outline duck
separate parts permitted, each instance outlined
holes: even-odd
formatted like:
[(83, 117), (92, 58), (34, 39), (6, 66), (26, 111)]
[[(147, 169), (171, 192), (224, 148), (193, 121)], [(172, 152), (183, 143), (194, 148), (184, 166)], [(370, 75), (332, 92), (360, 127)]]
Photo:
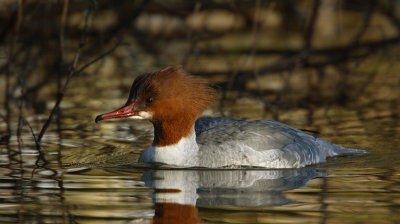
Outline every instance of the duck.
[(149, 120), (154, 126), (154, 138), (152, 144), (141, 153), (138, 163), (152, 163), (178, 167), (232, 168), (243, 167), (284, 168), (299, 168), (324, 162), (329, 157), (341, 155), (366, 153), (365, 150), (346, 148), (332, 143), (319, 137), (308, 134), (300, 130), (274, 120), (250, 120), (221, 117), (200, 117), (204, 110), (216, 101), (217, 94), (215, 89), (207, 85), (204, 80), (185, 71), (182, 66), (169, 66), (161, 70), (139, 75), (132, 84), (127, 101), (123, 106), (113, 111), (98, 115), (95, 119), (96, 123), (102, 120), (119, 118), (142, 119)]

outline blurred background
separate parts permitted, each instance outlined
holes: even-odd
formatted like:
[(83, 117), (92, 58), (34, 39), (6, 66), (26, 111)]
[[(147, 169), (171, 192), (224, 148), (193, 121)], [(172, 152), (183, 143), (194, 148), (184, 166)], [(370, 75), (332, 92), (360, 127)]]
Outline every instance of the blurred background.
[(0, 0), (0, 212), (1, 222), (72, 223), (84, 220), (100, 223), (150, 222), (153, 214), (152, 190), (142, 182), (143, 169), (133, 168), (119, 170), (120, 166), (131, 165), (152, 141), (152, 125), (146, 121), (128, 122), (122, 119), (94, 124), (96, 115), (118, 108), (124, 104), (134, 78), (142, 73), (157, 71), (169, 65), (182, 65), (187, 71), (204, 79), (219, 92), (219, 101), (203, 113), (206, 115), (253, 119), (274, 119), (348, 147), (366, 149), (371, 153), (364, 157), (336, 158), (312, 168), (327, 173), (310, 181), (306, 187), (288, 192), (292, 201), (286, 206), (254, 210), (243, 207), (239, 209), (199, 208), (199, 216), (203, 221), (255, 223), (260, 220), (270, 223), (282, 222), (294, 223), (300, 220), (310, 223), (338, 222), (343, 223), (395, 223), (399, 215), (400, 102), (400, 0), (203, 0), (135, 0), (106, 1), (101, 0)]
[[(221, 116), (256, 118), (291, 119), (281, 110), (297, 110), (305, 124), (311, 124), (313, 109), (317, 107), (336, 107), (353, 108), (359, 111), (373, 107), (378, 110), (360, 116), (379, 116), (370, 114), (384, 110), (383, 116), (398, 116), (399, 83), (400, 1), (345, 1), (330, 0), (312, 1), (238, 1), (226, 0), (204, 1), (121, 1), (115, 2), (98, 0), (88, 1), (11, 1), (3, 0), (0, 5), (1, 17), (0, 36), (0, 98), (2, 105), (0, 113), (3, 123), (15, 118), (19, 106), (23, 117), (28, 117), (32, 114), (42, 114), (48, 117), (51, 102), (57, 101), (57, 96), (62, 90), (68, 76), (72, 78), (65, 92), (68, 98), (79, 98), (83, 105), (71, 105), (71, 107), (88, 107), (85, 114), (92, 113), (91, 103), (107, 97), (104, 93), (110, 89), (122, 92), (113, 96), (117, 99), (126, 96), (131, 83), (137, 74), (158, 70), (170, 65), (183, 65), (186, 70), (207, 80), (220, 91), (221, 100), (215, 111)], [(235, 106), (248, 109), (245, 114), (235, 110)], [(87, 92), (97, 89), (94, 96)]]

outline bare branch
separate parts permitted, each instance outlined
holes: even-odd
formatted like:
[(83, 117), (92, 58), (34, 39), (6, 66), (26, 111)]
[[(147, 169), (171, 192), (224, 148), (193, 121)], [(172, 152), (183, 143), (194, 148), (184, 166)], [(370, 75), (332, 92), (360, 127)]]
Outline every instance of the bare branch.
[[(371, 41), (361, 43), (357, 45), (352, 44), (352, 45), (340, 47), (328, 48), (312, 50), (305, 52), (301, 50), (291, 50), (294, 54), (286, 59), (281, 60), (275, 64), (263, 66), (259, 71), (260, 74), (264, 74), (283, 71), (291, 70), (294, 66), (298, 65), (303, 68), (313, 68), (341, 63), (353, 59), (358, 59), (364, 57), (368, 55), (372, 52), (400, 43), (400, 35), (392, 38), (383, 40)], [(319, 55), (321, 54), (327, 57), (326, 59), (321, 61), (315, 62), (310, 62), (299, 64), (305, 57), (309, 57), (315, 55)], [(205, 76), (210, 76), (217, 75), (223, 73), (230, 73), (234, 71), (214, 71), (202, 72), (190, 71), (198, 75)], [(247, 79), (253, 77), (253, 72), (249, 70), (241, 70), (238, 75), (242, 79)], [(257, 49), (257, 53), (261, 52)]]
[(73, 76), (81, 73), (82, 72), (91, 65), (98, 61), (102, 59), (111, 53), (119, 46), (120, 42), (119, 40), (110, 50), (109, 50), (100, 55), (86, 63), (86, 64), (77, 70), (76, 69), (82, 47), (84, 46), (84, 41), (86, 37), (87, 29), (87, 25), (89, 13), (86, 16), (84, 30), (77, 50), (75, 56), (70, 72), (62, 89), (59, 93), (58, 96), (56, 103), (53, 108), (49, 116), (49, 117), (40, 132), (38, 138), (38, 142), (40, 142), (43, 136), (51, 121), (52, 117), (56, 111), (59, 106), (68, 86), (70, 81)]
[(38, 136), (38, 142), (41, 142), (41, 140), (44, 134), (51, 122), (52, 118), (59, 106), (71, 79), (75, 73), (75, 69), (79, 60), (80, 55), (82, 47), (84, 46), (87, 34), (88, 26), (88, 19), (91, 13), (92, 9), (91, 7), (90, 7), (85, 14), (85, 19), (84, 26), (80, 40), (77, 50), (75, 54), (73, 62), (70, 71), (69, 75), (68, 75), (66, 80), (62, 89), (58, 94), (58, 96), (55, 104), (48, 118), (42, 128)]
[(304, 47), (305, 50), (309, 50), (311, 47), (312, 39), (314, 32), (315, 24), (318, 17), (319, 8), (321, 1), (319, 0), (314, 0), (314, 2), (311, 16), (310, 21), (306, 29), (305, 37), (304, 38), (305, 42)]
[(364, 34), (370, 23), (371, 19), (373, 13), (377, 2), (375, 1), (377, 0), (371, 0), (367, 11), (365, 15), (363, 20), (363, 24), (359, 31), (356, 35), (353, 40), (353, 44), (355, 45), (359, 44), (361, 38)]
[(118, 41), (111, 49), (107, 51), (93, 59), (88, 62), (74, 73), (76, 74), (80, 74), (82, 72), (88, 67), (98, 61), (102, 59), (113, 52), (120, 44), (122, 42)]

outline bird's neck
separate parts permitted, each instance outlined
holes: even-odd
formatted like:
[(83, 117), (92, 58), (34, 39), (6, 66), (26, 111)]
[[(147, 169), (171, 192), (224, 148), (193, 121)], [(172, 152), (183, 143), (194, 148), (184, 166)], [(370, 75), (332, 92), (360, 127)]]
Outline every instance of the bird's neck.
[[(156, 120), (152, 122), (154, 127), (154, 138), (152, 146), (155, 147), (161, 147), (174, 145), (180, 142), (182, 139), (187, 138), (194, 133), (194, 124), (197, 118), (196, 116), (182, 116), (174, 119), (170, 119), (161, 121)], [(194, 144), (197, 144), (194, 139)]]

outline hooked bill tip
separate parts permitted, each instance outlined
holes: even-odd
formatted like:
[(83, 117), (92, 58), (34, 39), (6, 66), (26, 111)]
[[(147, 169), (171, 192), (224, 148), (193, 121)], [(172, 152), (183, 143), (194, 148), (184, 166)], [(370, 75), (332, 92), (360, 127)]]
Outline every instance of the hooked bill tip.
[(95, 123), (97, 123), (102, 120), (103, 120), (103, 119), (102, 115), (98, 115), (95, 119)]

